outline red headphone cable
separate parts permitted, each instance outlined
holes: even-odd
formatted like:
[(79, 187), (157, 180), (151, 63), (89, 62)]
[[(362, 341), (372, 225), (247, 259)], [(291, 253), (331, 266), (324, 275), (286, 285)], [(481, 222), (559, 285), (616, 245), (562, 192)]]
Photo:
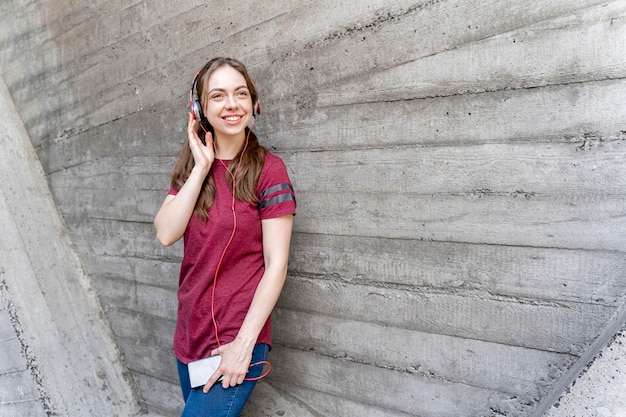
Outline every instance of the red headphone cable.
[[(236, 176), (241, 164), (244, 153), (248, 146), (251, 129), (249, 129), (244, 146), (240, 155), (239, 162), (236, 167), (234, 172), (231, 172), (223, 161), (219, 157), (216, 144), (212, 140), (215, 153), (220, 162), (231, 176), (233, 182), (233, 186), (231, 208), (233, 215), (233, 229), (226, 245), (219, 259), (214, 276), (211, 298), (211, 310), (212, 320), (215, 332), (218, 347), (221, 347), (221, 344), (218, 333), (218, 328), (214, 312), (214, 300), (218, 273), (227, 250), (229, 247), (234, 237), (237, 227), (237, 221), (235, 205)], [(267, 376), (271, 371), (272, 367), (270, 361), (261, 361), (250, 364), (250, 368), (264, 364), (268, 366), (267, 370), (257, 377), (251, 378), (244, 378), (245, 381), (254, 381), (259, 380)], [(205, 130), (205, 134), (209, 132)]]

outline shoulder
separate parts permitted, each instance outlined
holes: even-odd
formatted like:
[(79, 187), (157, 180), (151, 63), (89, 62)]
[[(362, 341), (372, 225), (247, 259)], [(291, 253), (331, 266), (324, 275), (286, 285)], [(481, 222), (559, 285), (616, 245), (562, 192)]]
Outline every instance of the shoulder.
[(265, 166), (276, 164), (285, 165), (283, 159), (279, 156), (269, 151), (266, 151), (265, 156)]
[(257, 186), (258, 206), (261, 212), (261, 218), (264, 219), (281, 216), (287, 214), (295, 214), (296, 204), (295, 197), (295, 193), (284, 162), (280, 157), (267, 151), (264, 166)]
[(282, 158), (268, 151), (266, 151), (264, 165), (262, 170), (261, 177), (273, 176), (277, 175), (282, 176), (288, 175), (287, 172), (287, 168)]

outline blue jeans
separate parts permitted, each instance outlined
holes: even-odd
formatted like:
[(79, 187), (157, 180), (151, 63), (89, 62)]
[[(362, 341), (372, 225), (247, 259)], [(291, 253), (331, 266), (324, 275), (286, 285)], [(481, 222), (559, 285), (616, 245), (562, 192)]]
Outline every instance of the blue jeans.
[[(237, 386), (224, 389), (219, 382), (213, 385), (207, 394), (203, 393), (202, 386), (192, 389), (190, 385), (189, 375), (187, 366), (177, 359), (178, 373), (185, 406), (181, 417), (238, 417), (242, 411), (254, 388), (257, 381), (251, 381), (247, 380)], [(258, 344), (254, 347), (251, 363), (255, 363), (266, 360), (269, 352), (269, 345), (265, 344)], [(263, 373), (264, 366), (261, 364), (250, 368), (249, 372), (246, 378), (255, 378), (259, 376)]]

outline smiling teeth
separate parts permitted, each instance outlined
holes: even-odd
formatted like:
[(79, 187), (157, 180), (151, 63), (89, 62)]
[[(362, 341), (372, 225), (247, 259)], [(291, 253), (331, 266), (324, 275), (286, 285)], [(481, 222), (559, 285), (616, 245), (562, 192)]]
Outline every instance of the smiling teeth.
[(225, 120), (232, 121), (236, 121), (240, 119), (240, 117), (238, 116), (234, 116), (230, 117), (226, 117)]

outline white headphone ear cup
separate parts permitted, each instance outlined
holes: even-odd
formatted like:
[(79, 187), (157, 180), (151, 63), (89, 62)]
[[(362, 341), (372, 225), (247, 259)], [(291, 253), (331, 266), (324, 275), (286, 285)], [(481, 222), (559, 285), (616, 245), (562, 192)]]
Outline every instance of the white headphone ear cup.
[(260, 101), (258, 98), (253, 109), (253, 117), (256, 118), (261, 112), (261, 106)]
[(197, 120), (201, 121), (204, 120), (204, 115), (203, 115), (201, 103), (197, 100), (193, 100), (192, 103), (192, 111)]

